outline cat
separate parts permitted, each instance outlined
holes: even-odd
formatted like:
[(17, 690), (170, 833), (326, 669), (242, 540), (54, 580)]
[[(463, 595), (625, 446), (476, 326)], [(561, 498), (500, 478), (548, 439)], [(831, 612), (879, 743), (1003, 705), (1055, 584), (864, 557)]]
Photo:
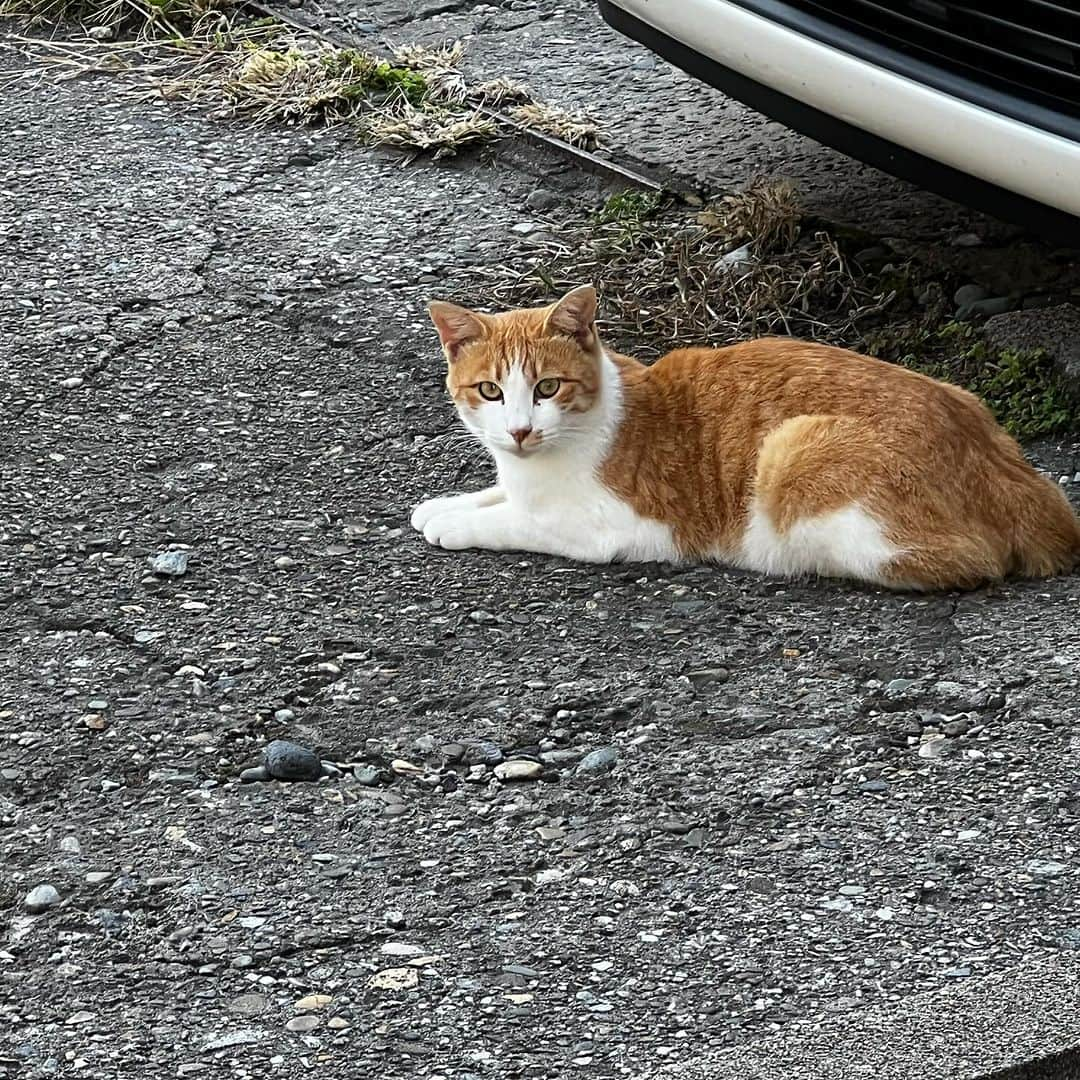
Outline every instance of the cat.
[(581, 286), (550, 306), (489, 315), (441, 301), (428, 306), (448, 363), (447, 386), (466, 429), (489, 450), (497, 467), (498, 485), (478, 492), (431, 499), (416, 507), (410, 523), (432, 544), (452, 550), (473, 548), (537, 552), (584, 561), (711, 561), (771, 575), (840, 577), (899, 590), (967, 589), (1015, 575), (1040, 578), (1070, 571), (1080, 560), (1080, 523), (1059, 488), (1027, 463), (1020, 448), (975, 396), (953, 385), (841, 348), (783, 338), (756, 339), (724, 348), (677, 349), (650, 366), (605, 349), (596, 329), (597, 297), (593, 286)]

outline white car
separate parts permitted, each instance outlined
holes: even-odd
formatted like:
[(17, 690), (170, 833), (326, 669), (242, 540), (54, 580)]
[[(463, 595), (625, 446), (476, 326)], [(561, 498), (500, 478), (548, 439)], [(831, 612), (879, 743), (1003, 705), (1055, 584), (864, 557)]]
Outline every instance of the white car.
[(612, 26), (692, 74), (772, 118), (870, 164), (960, 201), (1057, 237), (1080, 235), (1080, 1), (1016, 0), (1008, 4), (920, 0), (599, 0), (603, 17)]

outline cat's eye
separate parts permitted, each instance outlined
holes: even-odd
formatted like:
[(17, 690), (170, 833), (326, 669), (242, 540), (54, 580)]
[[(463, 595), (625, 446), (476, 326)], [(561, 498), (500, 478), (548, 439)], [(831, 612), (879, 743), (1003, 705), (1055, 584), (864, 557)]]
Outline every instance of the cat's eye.
[(541, 380), (536, 384), (535, 389), (536, 396), (540, 398), (549, 398), (554, 396), (559, 390), (561, 383), (559, 379), (555, 378), (547, 378)]
[(477, 389), (481, 396), (488, 401), (497, 401), (502, 399), (502, 392), (498, 384), (490, 381), (486, 381), (478, 384)]

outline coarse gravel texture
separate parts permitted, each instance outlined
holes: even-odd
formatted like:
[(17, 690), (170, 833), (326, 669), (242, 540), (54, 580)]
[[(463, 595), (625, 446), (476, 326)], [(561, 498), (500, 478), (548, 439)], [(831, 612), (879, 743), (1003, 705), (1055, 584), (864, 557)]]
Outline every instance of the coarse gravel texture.
[[(110, 101), (107, 84), (23, 82), (2, 104), (0, 435), (0, 857), (5, 868), (0, 950), (0, 1067), (20, 1076), (259, 1076), (512, 1077), (632, 1076), (751, 1043), (808, 1017), (845, 1017), (1049, 959), (1071, 965), (1080, 947), (1080, 630), (1080, 578), (1004, 586), (963, 596), (908, 597), (828, 583), (787, 584), (713, 568), (583, 567), (541, 557), (433, 552), (407, 528), (408, 509), (422, 497), (484, 482), (488, 467), (457, 433), (424, 303), (509, 247), (526, 199), (541, 186), (595, 201), (593, 181), (529, 159), (410, 167), (327, 133), (252, 132), (170, 108)], [(275, 737), (301, 742), (344, 773), (312, 784), (238, 783)], [(1034, 457), (1079, 495), (1080, 445), (1032, 447)], [(540, 780), (500, 782), (493, 769), (503, 760), (540, 762)], [(154, 560), (170, 549), (189, 553), (183, 574), (154, 573)], [(62, 898), (39, 915), (22, 904), (42, 884)]]

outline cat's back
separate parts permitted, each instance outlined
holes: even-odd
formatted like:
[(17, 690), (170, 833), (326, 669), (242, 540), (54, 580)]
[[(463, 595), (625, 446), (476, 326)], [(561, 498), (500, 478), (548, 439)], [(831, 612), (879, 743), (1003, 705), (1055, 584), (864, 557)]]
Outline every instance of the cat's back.
[(991, 419), (981, 402), (967, 391), (891, 363), (834, 346), (785, 338), (760, 338), (720, 348), (690, 348), (671, 351), (647, 369), (652, 390), (693, 403), (695, 413), (749, 413), (774, 420), (805, 414), (842, 415), (956, 427), (974, 425), (981, 428)]

